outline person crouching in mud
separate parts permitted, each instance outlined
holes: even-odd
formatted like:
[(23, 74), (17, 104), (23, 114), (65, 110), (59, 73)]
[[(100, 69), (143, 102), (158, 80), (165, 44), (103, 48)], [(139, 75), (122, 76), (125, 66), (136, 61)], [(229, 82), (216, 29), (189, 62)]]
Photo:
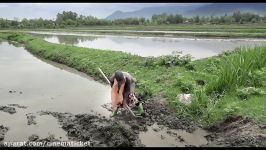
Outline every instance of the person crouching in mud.
[(112, 88), (111, 92), (112, 106), (113, 112), (112, 116), (115, 116), (117, 113), (119, 108), (125, 108), (127, 109), (135, 116), (133, 112), (131, 111), (130, 107), (132, 107), (134, 105), (138, 106), (138, 114), (136, 115), (144, 115), (144, 111), (142, 103), (138, 101), (134, 94), (135, 88), (136, 79), (133, 78), (129, 73), (120, 71), (116, 71), (112, 76), (110, 79), (110, 83)]

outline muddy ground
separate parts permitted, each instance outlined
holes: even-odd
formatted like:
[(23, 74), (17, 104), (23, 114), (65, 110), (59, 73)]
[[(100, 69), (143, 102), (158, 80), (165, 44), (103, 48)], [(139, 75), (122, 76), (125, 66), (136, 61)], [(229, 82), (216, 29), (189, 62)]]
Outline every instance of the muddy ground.
[[(191, 133), (197, 128), (197, 124), (190, 119), (174, 116), (162, 101), (155, 100), (151, 100), (144, 103), (145, 113), (145, 117), (140, 117), (134, 118), (126, 110), (121, 110), (117, 116), (113, 118), (107, 118), (94, 112), (91, 112), (87, 114), (79, 114), (75, 115), (68, 113), (64, 113), (43, 111), (39, 111), (36, 115), (51, 115), (58, 119), (59, 122), (62, 127), (67, 133), (68, 138), (73, 141), (81, 141), (85, 142), (89, 141), (91, 147), (139, 147), (146, 146), (141, 143), (138, 134), (142, 131), (147, 131), (147, 127), (152, 125), (155, 123), (168, 127), (170, 129), (181, 129)], [(229, 117), (224, 121), (205, 129), (210, 132), (205, 136), (209, 143), (201, 146), (207, 147), (220, 146), (248, 146), (255, 147), (264, 145), (266, 140), (266, 132), (265, 134), (266, 125), (259, 125), (251, 121), (250, 119), (238, 116), (236, 117)], [(31, 141), (60, 141), (60, 139), (56, 139), (52, 136), (43, 139), (39, 139), (38, 135), (31, 135), (28, 140)], [(27, 114), (28, 125), (36, 124), (35, 117), (36, 114)], [(5, 126), (0, 126), (0, 141), (4, 139), (4, 135), (8, 130)], [(179, 141), (184, 141), (183, 137), (178, 136)], [(109, 105), (107, 104), (102, 107), (110, 109)], [(184, 145), (187, 146), (196, 146), (194, 145)], [(160, 130), (159, 128), (155, 130)]]
[(143, 146), (138, 138), (138, 134), (142, 131), (147, 131), (147, 126), (152, 126), (155, 122), (159, 125), (164, 125), (172, 129), (182, 129), (188, 132), (193, 132), (196, 126), (192, 122), (183, 118), (179, 118), (175, 117), (165, 108), (164, 104), (158, 102), (154, 103), (150, 102), (144, 104), (145, 112), (145, 117), (139, 117), (135, 118), (130, 115), (127, 111), (123, 110), (115, 117), (110, 119), (107, 118), (98, 114), (82, 114), (74, 115), (67, 113), (62, 113), (42, 111), (38, 113), (41, 115), (51, 115), (57, 118), (65, 131), (67, 131), (68, 137), (73, 140), (82, 141), (90, 141), (91, 146), (106, 146), (110, 147), (117, 146), (137, 146), (135, 147)]
[(3, 147), (4, 146), (3, 143), (4, 138), (7, 131), (8, 131), (8, 127), (6, 127), (2, 125), (0, 125), (0, 147)]

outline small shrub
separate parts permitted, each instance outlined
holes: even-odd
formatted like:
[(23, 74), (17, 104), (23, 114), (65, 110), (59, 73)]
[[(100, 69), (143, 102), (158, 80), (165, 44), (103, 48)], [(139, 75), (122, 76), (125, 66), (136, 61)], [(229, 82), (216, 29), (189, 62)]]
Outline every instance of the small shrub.
[(227, 50), (225, 51), (224, 51), (220, 54), (218, 55), (221, 56), (228, 56), (233, 53), (235, 52), (231, 50)]
[(195, 70), (195, 63), (189, 62), (191, 63), (186, 64), (185, 67), (187, 70)]
[(204, 91), (200, 89), (201, 90), (195, 90), (195, 92), (194, 92), (191, 105), (189, 107), (190, 112), (195, 115), (198, 116), (202, 116), (205, 112), (206, 114), (208, 103), (208, 98)]
[(217, 70), (217, 66), (220, 62), (221, 59), (219, 58), (214, 58), (213, 62), (212, 60), (209, 64), (207, 64), (205, 69), (203, 69), (207, 72), (215, 72)]
[[(164, 66), (168, 67), (173, 66), (184, 66), (190, 63), (192, 58), (191, 55), (187, 55), (181, 56), (180, 55), (181, 52), (176, 52), (178, 53), (174, 53), (171, 55), (166, 55), (157, 57), (157, 61), (156, 64), (160, 66)], [(193, 67), (192, 65), (193, 65), (192, 63), (191, 66), (189, 67)]]
[(155, 82), (158, 83), (164, 81), (169, 78), (169, 75), (160, 75), (156, 77)]
[(239, 111), (240, 107), (237, 106), (239, 105), (235, 102), (233, 102), (229, 104), (224, 108), (224, 111), (228, 117), (229, 116), (236, 114), (235, 113)]
[(263, 90), (255, 88), (256, 87), (249, 87), (245, 88), (237, 89), (237, 95), (240, 99), (245, 100), (247, 100), (250, 96), (255, 95), (264, 95), (265, 93)]
[(197, 85), (202, 86), (206, 85), (205, 84), (205, 81), (203, 80), (195, 80)]
[(156, 59), (153, 57), (148, 57), (145, 59), (144, 66), (147, 67), (154, 66), (155, 65)]
[(182, 93), (186, 93), (186, 94), (190, 93), (194, 93), (193, 92), (196, 86), (195, 83), (196, 82), (190, 81), (185, 80), (182, 76), (180, 77), (178, 77), (173, 85), (175, 86), (173, 87), (178, 87)]
[(152, 92), (150, 88), (149, 88), (145, 82), (141, 81), (137, 81), (136, 86), (136, 97), (140, 100), (145, 100), (151, 97), (152, 96)]
[(186, 82), (182, 84), (180, 88), (181, 92), (184, 93), (189, 94), (187, 93), (192, 93), (195, 88), (194, 84), (190, 82)]
[(251, 72), (248, 74), (249, 76), (248, 84), (246, 85), (258, 87), (266, 86), (266, 67), (263, 68), (259, 70), (257, 70), (252, 73)]
[(191, 63), (192, 56), (188, 54), (189, 55), (185, 55), (181, 57), (179, 57), (179, 63), (180, 61), (179, 65), (182, 66), (183, 66), (189, 63), (190, 61)]

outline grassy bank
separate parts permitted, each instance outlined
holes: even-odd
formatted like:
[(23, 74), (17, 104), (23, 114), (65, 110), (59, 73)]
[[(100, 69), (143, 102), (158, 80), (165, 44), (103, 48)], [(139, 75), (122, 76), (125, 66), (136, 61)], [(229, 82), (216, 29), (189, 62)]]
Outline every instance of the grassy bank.
[[(242, 24), (220, 25), (194, 25), (190, 24), (170, 25), (146, 25), (148, 26), (143, 25), (121, 26), (93, 26), (74, 28), (50, 29), (21, 29), (17, 30), (18, 32), (37, 31), (42, 31), (75, 32), (87, 33), (108, 34), (138, 35), (159, 36), (163, 36), (165, 35), (178, 37), (182, 36), (183, 37), (207, 37), (220, 38), (218, 37), (227, 38), (266, 38), (266, 23), (261, 23), (259, 24)], [(175, 31), (188, 32), (186, 33), (160, 33), (148, 32), (150, 31)], [(7, 31), (11, 31), (9, 30), (0, 30), (2, 32)], [(133, 31), (146, 31), (144, 32), (135, 32)]]
[[(140, 99), (146, 100), (151, 97), (157, 96), (161, 96), (166, 98), (171, 108), (176, 111), (178, 115), (182, 115), (194, 118), (205, 125), (213, 124), (229, 115), (239, 115), (248, 116), (258, 121), (266, 122), (266, 100), (265, 102), (266, 80), (266, 47), (257, 47), (253, 49), (238, 49), (233, 52), (224, 54), (219, 56), (192, 62), (188, 56), (181, 57), (177, 54), (173, 56), (155, 57), (146, 58), (117, 51), (109, 51), (101, 50), (49, 43), (39, 38), (21, 33), (0, 33), (0, 38), (15, 41), (24, 44), (27, 50), (34, 54), (46, 59), (65, 64), (78, 70), (84, 72), (99, 81), (104, 82), (103, 78), (98, 71), (97, 66), (101, 68), (107, 76), (111, 76), (116, 70), (123, 70), (128, 72), (138, 79), (136, 90)], [(193, 101), (191, 105), (187, 106), (179, 102), (176, 97), (180, 92), (193, 94)]]
[(192, 24), (188, 24), (168, 25), (124, 25), (102, 26), (95, 26), (77, 27), (61, 29), (62, 30), (89, 30), (134, 30), (153, 31), (180, 31), (195, 31), (195, 32), (199, 31), (218, 32), (266, 32), (266, 23), (260, 23), (258, 24), (238, 24), (218, 25), (214, 25), (206, 24), (200, 25)]
[[(148, 31), (143, 32), (139, 31), (140, 32), (136, 32), (128, 30), (123, 31), (119, 30), (105, 30), (107, 31), (101, 30), (75, 29), (66, 29), (68, 30), (62, 29), (52, 30), (48, 29), (50, 30), (35, 30), (38, 31), (44, 31), (63, 32), (68, 32), (87, 33), (105, 34), (122, 35), (126, 35), (145, 36), (164, 36), (183, 37), (193, 37), (220, 38), (266, 38), (266, 32), (254, 32), (256, 31), (250, 32), (245, 32), (239, 31), (239, 32), (217, 31), (213, 32), (215, 31), (210, 32), (208, 31), (193, 31), (193, 33), (189, 33), (192, 31), (190, 31), (186, 33), (173, 33), (153, 32), (146, 32)], [(206, 33), (200, 33), (202, 32), (208, 32)]]

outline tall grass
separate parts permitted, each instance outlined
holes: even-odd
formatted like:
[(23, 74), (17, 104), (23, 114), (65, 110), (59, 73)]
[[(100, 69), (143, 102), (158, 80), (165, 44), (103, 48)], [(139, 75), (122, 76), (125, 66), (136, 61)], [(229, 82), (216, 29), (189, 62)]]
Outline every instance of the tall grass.
[(223, 56), (223, 57), (218, 65), (216, 66), (217, 68), (216, 76), (217, 76), (216, 80), (214, 80), (207, 86), (206, 91), (209, 94), (213, 92), (221, 93), (226, 92), (231, 92), (235, 91), (236, 88), (242, 86), (246, 86), (248, 83), (249, 74), (252, 73), (258, 69), (260, 69), (266, 65), (266, 48), (264, 45), (263, 47), (247, 48), (239, 48), (237, 49), (232, 53), (228, 56)]

